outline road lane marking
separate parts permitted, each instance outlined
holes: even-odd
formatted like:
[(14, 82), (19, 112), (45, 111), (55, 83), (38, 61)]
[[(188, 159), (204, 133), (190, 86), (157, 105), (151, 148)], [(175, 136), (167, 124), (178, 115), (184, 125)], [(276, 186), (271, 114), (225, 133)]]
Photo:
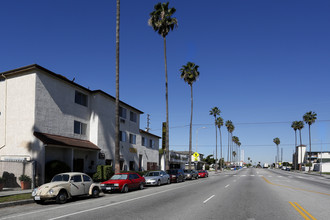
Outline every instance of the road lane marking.
[(231, 185), (229, 184), (224, 187), (226, 188), (230, 186)]
[(269, 180), (264, 177), (262, 177), (266, 183), (277, 186), (288, 188), (296, 190), (299, 190), (308, 192), (320, 194), (330, 196), (330, 194), (328, 193), (324, 193), (315, 191), (309, 190), (298, 188), (293, 187), (284, 185), (282, 185), (270, 182)]
[[(306, 220), (310, 220), (311, 217), (312, 220), (316, 220), (316, 218), (315, 218), (302, 207), (296, 202), (295, 203), (289, 202), (292, 207), (294, 207), (297, 212)], [(307, 214), (310, 218), (309, 218), (304, 214)]]
[(216, 195), (213, 195), (207, 199), (203, 202), (204, 204), (214, 197)]

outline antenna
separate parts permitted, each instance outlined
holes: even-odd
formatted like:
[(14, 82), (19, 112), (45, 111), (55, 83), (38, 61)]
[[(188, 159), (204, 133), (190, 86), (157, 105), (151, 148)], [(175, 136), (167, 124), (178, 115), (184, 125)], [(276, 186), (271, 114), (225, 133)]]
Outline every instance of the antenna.
[(145, 130), (148, 132), (149, 132), (150, 128), (150, 114), (147, 114), (147, 126)]

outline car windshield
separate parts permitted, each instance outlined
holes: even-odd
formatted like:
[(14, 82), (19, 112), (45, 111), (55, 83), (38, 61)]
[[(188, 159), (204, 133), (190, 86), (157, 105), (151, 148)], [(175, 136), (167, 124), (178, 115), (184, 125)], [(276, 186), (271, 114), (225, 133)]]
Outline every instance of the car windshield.
[(122, 180), (127, 179), (128, 175), (126, 174), (115, 174), (117, 175), (113, 175), (111, 178), (111, 180)]
[(147, 176), (158, 176), (161, 174), (158, 172), (150, 172), (145, 175)]
[(63, 181), (68, 182), (70, 178), (71, 177), (67, 174), (58, 174), (60, 175), (55, 175), (51, 181), (52, 182), (56, 182)]
[(167, 170), (168, 174), (177, 174), (179, 172), (176, 170), (168, 170), (168, 172)]

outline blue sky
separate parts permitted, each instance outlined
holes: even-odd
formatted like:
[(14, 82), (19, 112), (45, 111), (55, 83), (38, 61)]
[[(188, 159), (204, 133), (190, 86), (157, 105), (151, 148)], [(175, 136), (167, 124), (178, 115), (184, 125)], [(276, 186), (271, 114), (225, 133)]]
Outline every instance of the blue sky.
[[(167, 36), (167, 45), (169, 88), (170, 145), (172, 150), (188, 150), (190, 109), (190, 88), (180, 77), (179, 69), (189, 61), (199, 64), (200, 78), (193, 86), (194, 92), (193, 146), (195, 149), (196, 129), (206, 126), (198, 131), (198, 151), (206, 155), (215, 153), (215, 133), (213, 124), (214, 120), (209, 114), (209, 110), (215, 106), (219, 107), (224, 120), (232, 120), (236, 128), (233, 134), (239, 137), (246, 157), (251, 157), (253, 161), (273, 162), (277, 150), (272, 140), (276, 137), (280, 137), (284, 160), (291, 161), (294, 144), (294, 132), (290, 125), (293, 120), (301, 120), (304, 113), (314, 110), (318, 115), (318, 120), (312, 127), (312, 150), (330, 150), (329, 130), (330, 120), (330, 92), (329, 88), (330, 52), (330, 0), (237, 0), (233, 1), (213, 0), (207, 1), (181, 0), (170, 2), (170, 6), (178, 9), (174, 16), (178, 19), (179, 27)], [(35, 63), (69, 78), (75, 77), (75, 82), (91, 89), (100, 89), (115, 96), (115, 22), (116, 2), (103, 0), (91, 1), (12, 0), (0, 2), (0, 72)], [(152, 133), (161, 135), (161, 124), (165, 119), (165, 79), (164, 72), (163, 39), (147, 25), (149, 15), (157, 1), (152, 0), (136, 1), (121, 0), (120, 61), (120, 99), (145, 112), (141, 117), (141, 128), (146, 127), (146, 115), (150, 113)], [(227, 132), (224, 126), (222, 130), (223, 138), (223, 148), (227, 149)], [(308, 143), (308, 130), (306, 126), (302, 131), (304, 145)]]

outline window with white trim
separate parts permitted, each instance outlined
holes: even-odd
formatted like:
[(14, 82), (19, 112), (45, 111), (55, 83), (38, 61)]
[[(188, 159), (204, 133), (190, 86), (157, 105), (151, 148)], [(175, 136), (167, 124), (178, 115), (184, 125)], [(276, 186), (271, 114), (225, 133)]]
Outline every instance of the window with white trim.
[(88, 96), (78, 91), (75, 91), (75, 103), (82, 105), (87, 107), (88, 105)]
[(134, 134), (129, 134), (129, 143), (134, 144), (136, 144), (136, 135)]
[(137, 122), (137, 114), (131, 111), (130, 112), (130, 121)]
[(121, 107), (119, 107), (119, 116), (122, 118), (126, 119), (126, 114), (127, 110), (125, 108)]
[(155, 146), (155, 141), (151, 139), (149, 141), (149, 146), (150, 148), (154, 148)]
[(74, 133), (77, 134), (86, 135), (87, 125), (87, 124), (77, 121), (74, 121)]
[(122, 131), (121, 130), (119, 134), (120, 136), (120, 141), (125, 142), (126, 142), (126, 138), (127, 140), (126, 136), (126, 132)]
[(141, 140), (142, 146), (147, 146), (147, 138), (146, 138), (142, 136), (142, 142)]

